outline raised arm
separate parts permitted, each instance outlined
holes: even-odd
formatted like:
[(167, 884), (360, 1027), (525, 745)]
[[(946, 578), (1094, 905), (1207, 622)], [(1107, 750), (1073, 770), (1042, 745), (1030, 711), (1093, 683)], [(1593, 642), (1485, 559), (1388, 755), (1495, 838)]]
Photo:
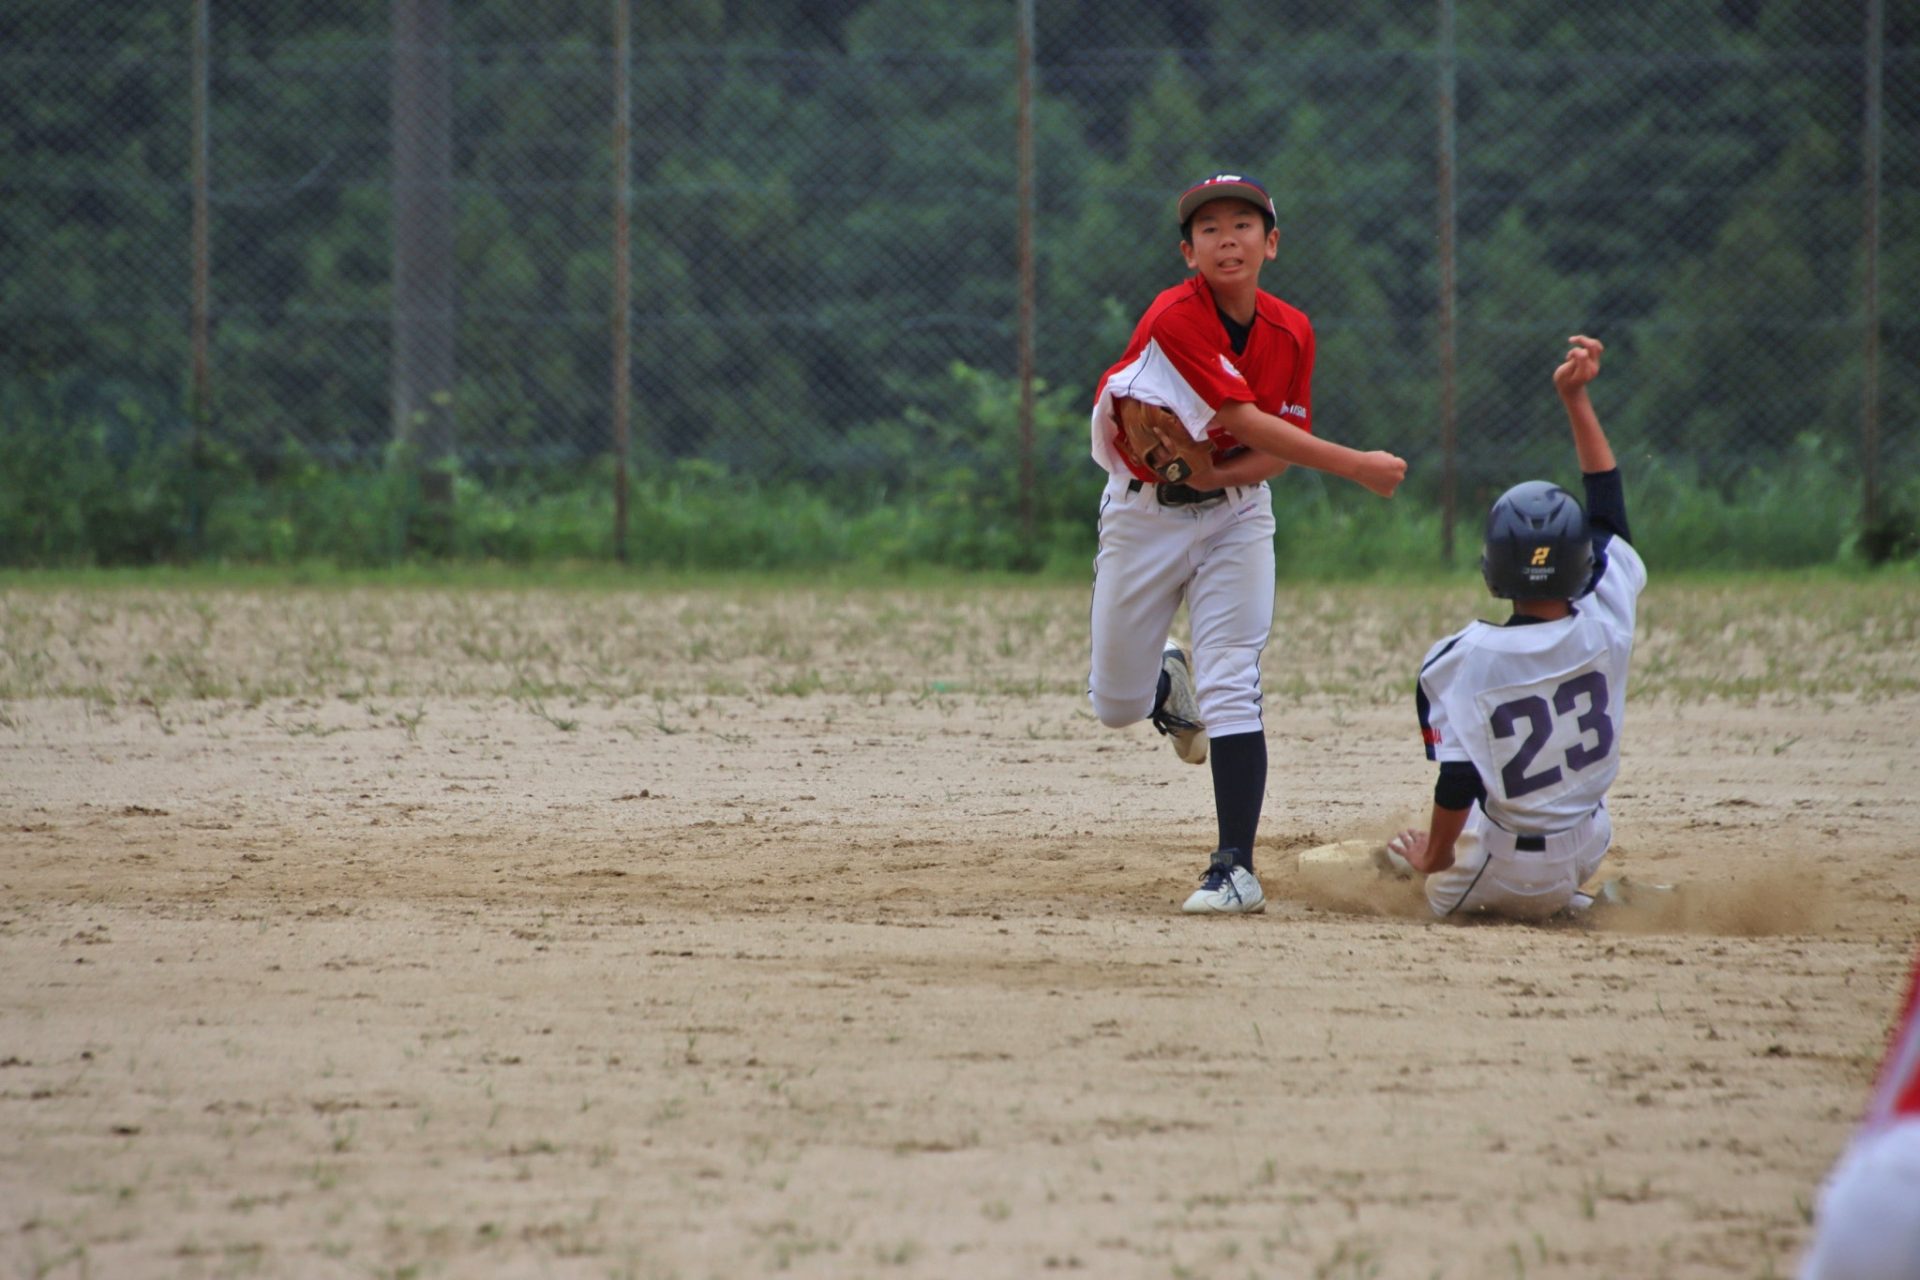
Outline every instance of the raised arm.
[(1588, 385), (1599, 374), (1604, 345), (1598, 340), (1577, 334), (1569, 339), (1570, 349), (1552, 377), (1567, 414), (1584, 483), (1587, 513), (1597, 534), (1630, 538), (1623, 490), (1614, 453), (1600, 423), (1588, 393)]
[(1568, 415), (1581, 472), (1589, 474), (1615, 470), (1618, 464), (1588, 395), (1587, 385), (1599, 374), (1603, 345), (1599, 340), (1577, 334), (1569, 339), (1570, 348), (1562, 363), (1554, 371), (1553, 380)]

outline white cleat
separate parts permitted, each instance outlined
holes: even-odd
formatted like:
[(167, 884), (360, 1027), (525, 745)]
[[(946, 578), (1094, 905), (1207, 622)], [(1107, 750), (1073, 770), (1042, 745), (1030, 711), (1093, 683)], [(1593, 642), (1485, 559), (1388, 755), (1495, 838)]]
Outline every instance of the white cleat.
[(1200, 887), (1183, 904), (1183, 912), (1194, 914), (1249, 914), (1263, 912), (1265, 905), (1265, 896), (1258, 880), (1249, 869), (1234, 865), (1233, 860), (1236, 850), (1224, 849), (1216, 852)]
[(1151, 716), (1151, 722), (1161, 734), (1171, 737), (1177, 754), (1185, 762), (1196, 765), (1206, 762), (1209, 739), (1199, 719), (1199, 711), (1189, 657), (1184, 650), (1169, 646), (1163, 654), (1163, 671), (1168, 675), (1168, 694)]

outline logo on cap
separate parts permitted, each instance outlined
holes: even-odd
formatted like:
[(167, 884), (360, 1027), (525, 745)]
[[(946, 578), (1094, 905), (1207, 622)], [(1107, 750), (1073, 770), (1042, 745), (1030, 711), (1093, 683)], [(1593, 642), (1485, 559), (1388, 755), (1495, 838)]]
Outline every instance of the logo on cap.
[(1215, 199), (1234, 198), (1245, 200), (1271, 217), (1276, 214), (1272, 200), (1264, 186), (1257, 180), (1240, 173), (1223, 172), (1210, 176), (1195, 184), (1182, 194), (1178, 204), (1179, 220), (1184, 224), (1201, 205)]

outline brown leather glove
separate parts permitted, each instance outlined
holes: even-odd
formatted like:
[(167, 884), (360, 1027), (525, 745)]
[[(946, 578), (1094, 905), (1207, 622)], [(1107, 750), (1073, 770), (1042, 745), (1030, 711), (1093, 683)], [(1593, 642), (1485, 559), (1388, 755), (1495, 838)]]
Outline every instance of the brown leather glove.
[(1210, 442), (1194, 440), (1180, 420), (1168, 409), (1128, 397), (1114, 397), (1113, 406), (1124, 444), (1134, 459), (1167, 483), (1184, 483), (1213, 452)]

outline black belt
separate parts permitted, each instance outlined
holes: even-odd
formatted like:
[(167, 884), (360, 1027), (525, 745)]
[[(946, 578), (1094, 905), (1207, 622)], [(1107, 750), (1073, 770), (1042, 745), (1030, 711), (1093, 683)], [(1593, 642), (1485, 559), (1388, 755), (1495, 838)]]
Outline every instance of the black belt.
[[(1547, 835), (1513, 833), (1514, 837), (1514, 848), (1518, 851), (1545, 852)], [(1486, 814), (1487, 821), (1503, 830), (1507, 830)], [(1597, 806), (1582, 819), (1582, 823), (1594, 813), (1598, 812), (1601, 806)], [(1484, 800), (1482, 799), (1482, 811), (1485, 815)], [(1557, 832), (1551, 834), (1562, 834), (1565, 832)], [(1574, 829), (1570, 827), (1564, 830)]]
[[(1155, 485), (1157, 502), (1164, 506), (1193, 506), (1210, 505), (1224, 499), (1227, 493), (1224, 488), (1201, 490), (1179, 483), (1162, 483)], [(1129, 493), (1139, 493), (1143, 487), (1143, 482), (1136, 478), (1129, 482)]]

